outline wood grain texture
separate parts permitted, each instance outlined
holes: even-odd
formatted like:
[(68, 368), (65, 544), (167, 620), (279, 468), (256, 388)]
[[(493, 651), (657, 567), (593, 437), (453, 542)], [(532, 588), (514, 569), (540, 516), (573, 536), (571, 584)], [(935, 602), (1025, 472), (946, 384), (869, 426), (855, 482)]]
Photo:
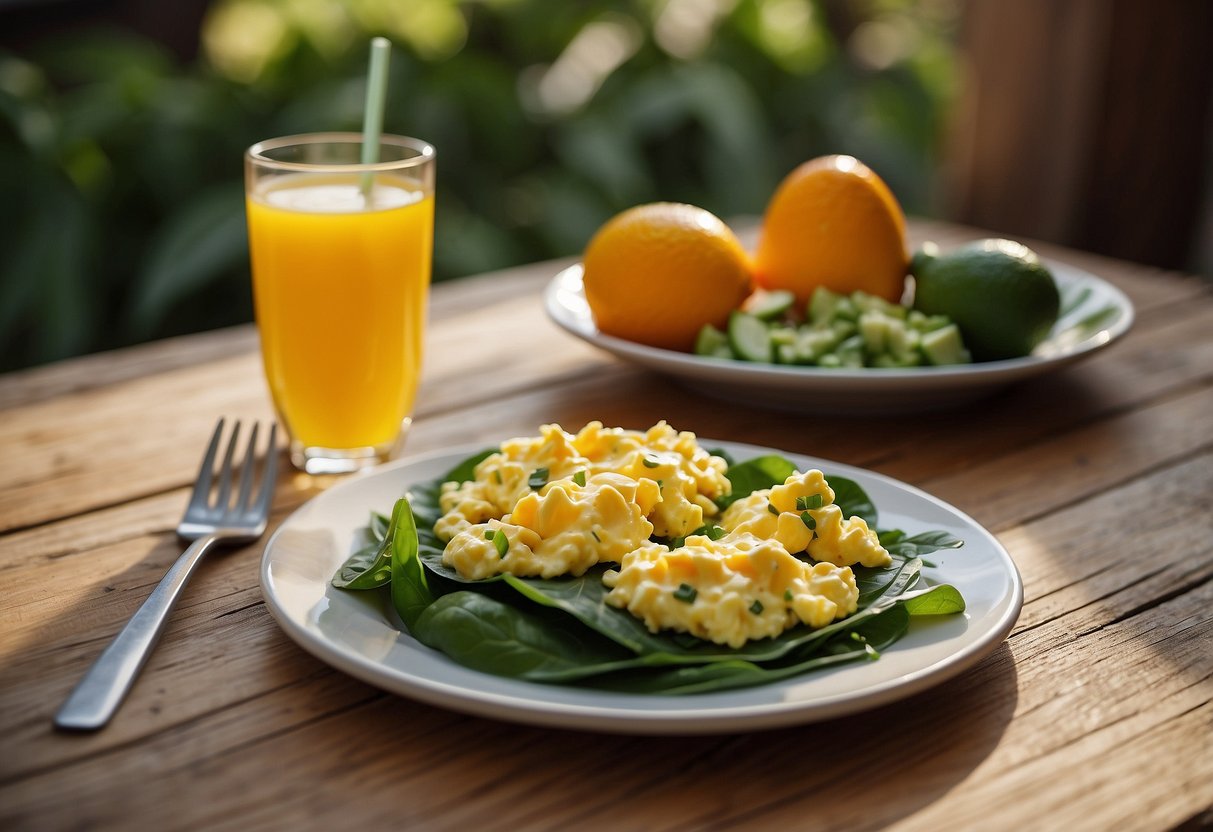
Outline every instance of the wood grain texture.
[[(561, 333), (539, 310), (537, 294), (563, 263), (549, 263), (435, 288), (422, 401), (406, 452), (492, 442), (554, 420), (571, 427), (592, 419), (639, 428), (662, 418), (707, 437), (753, 442), (869, 467), (913, 483), (955, 504), (994, 531), (1012, 554), (1025, 581), (1027, 604), (1010, 639), (967, 674), (897, 704), (822, 724), (728, 736), (643, 738), (532, 728), (465, 716), (388, 695), (338, 672), (300, 650), (274, 625), (257, 584), (263, 542), (221, 554), (203, 564), (132, 695), (112, 725), (94, 736), (57, 734), (49, 719), (80, 674), (139, 604), (181, 549), (173, 533), (204, 442), (219, 413), (260, 419), (270, 415), (250, 328), (154, 345), (0, 378), (0, 449), (11, 463), (0, 469), (0, 822), (5, 829), (391, 828), (460, 829), (876, 829), (1162, 829), (1200, 820), (1213, 804), (1213, 378), (1213, 294), (1198, 280), (1049, 248), (1043, 252), (1100, 273), (1128, 292), (1138, 306), (1138, 325), (1125, 341), (1081, 365), (953, 412), (907, 418), (806, 417), (722, 404), (598, 353)], [(271, 525), (333, 482), (284, 469)], [(954, 226), (916, 222), (913, 234), (949, 245), (984, 233)]]

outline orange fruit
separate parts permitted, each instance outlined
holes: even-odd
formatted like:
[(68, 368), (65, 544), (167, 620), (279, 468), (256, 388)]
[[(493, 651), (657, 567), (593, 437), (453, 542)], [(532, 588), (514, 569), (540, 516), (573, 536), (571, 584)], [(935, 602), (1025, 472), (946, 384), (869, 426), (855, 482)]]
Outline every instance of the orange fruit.
[(890, 190), (872, 170), (851, 156), (836, 155), (817, 158), (800, 165), (783, 180), (767, 207), (754, 264), (755, 282), (764, 289), (790, 289), (801, 303), (807, 302), (817, 285), (845, 295), (860, 290), (894, 302), (901, 300), (908, 267), (904, 214)]
[(634, 207), (615, 216), (601, 227), (589, 243), (584, 256), (584, 285), (586, 300), (601, 332), (654, 347), (690, 351), (698, 333), (706, 323), (721, 327), (751, 291), (751, 276), (748, 256), (733, 232), (718, 218), (702, 208), (678, 203), (653, 203)]

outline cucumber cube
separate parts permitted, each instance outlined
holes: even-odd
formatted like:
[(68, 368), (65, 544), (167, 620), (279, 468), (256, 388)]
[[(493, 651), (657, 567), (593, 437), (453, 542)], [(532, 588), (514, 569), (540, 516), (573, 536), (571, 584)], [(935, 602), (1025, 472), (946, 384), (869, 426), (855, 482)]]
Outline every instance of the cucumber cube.
[(929, 364), (936, 365), (962, 364), (971, 362), (970, 354), (964, 346), (958, 327), (954, 323), (921, 335), (920, 350)]
[(734, 353), (743, 360), (762, 362), (771, 362), (773, 357), (773, 348), (770, 332), (766, 323), (757, 317), (742, 312), (734, 311), (730, 316), (728, 327), (728, 342)]
[(850, 297), (861, 314), (865, 312), (880, 312), (887, 316), (903, 320), (907, 314), (907, 309), (899, 304), (891, 303), (877, 296), (861, 291), (856, 291)]
[(859, 318), (859, 334), (862, 339), (864, 347), (867, 353), (874, 356), (883, 354), (889, 351), (889, 344), (891, 337), (891, 329), (895, 323), (900, 323), (878, 311), (870, 310), (862, 313)]
[(758, 289), (746, 299), (741, 308), (742, 311), (764, 320), (772, 320), (782, 315), (791, 307), (795, 300), (794, 294), (786, 290), (766, 290)]
[(843, 298), (839, 295), (823, 287), (816, 287), (810, 299), (807, 311), (808, 318), (813, 322), (823, 324), (832, 322), (835, 318), (838, 304)]
[(833, 350), (842, 339), (837, 336), (831, 328), (822, 330), (805, 328), (799, 332), (796, 344), (798, 357), (805, 363), (813, 363), (823, 355)]

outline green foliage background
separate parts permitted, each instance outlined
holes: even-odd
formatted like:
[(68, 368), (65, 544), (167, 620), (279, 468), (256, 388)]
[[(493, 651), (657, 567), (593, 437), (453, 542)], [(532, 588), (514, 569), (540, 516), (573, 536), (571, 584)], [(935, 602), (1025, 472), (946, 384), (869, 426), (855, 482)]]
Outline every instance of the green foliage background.
[(153, 42), (105, 30), (46, 41), (24, 55), (0, 54), (0, 313), (0, 371), (155, 338), (252, 320), (240, 161), (245, 147), (262, 138), (311, 131), (360, 129), (367, 39), (382, 33), (394, 42), (386, 130), (430, 140), (440, 153), (435, 281), (577, 252), (601, 222), (624, 207), (656, 199), (696, 203), (724, 217), (760, 213), (775, 184), (796, 164), (822, 153), (849, 152), (873, 166), (912, 213), (928, 211), (938, 141), (953, 89), (955, 6), (950, 0), (656, 0), (557, 2), (546, 0), (222, 0), (211, 7), (202, 35), (204, 57), (184, 67)]

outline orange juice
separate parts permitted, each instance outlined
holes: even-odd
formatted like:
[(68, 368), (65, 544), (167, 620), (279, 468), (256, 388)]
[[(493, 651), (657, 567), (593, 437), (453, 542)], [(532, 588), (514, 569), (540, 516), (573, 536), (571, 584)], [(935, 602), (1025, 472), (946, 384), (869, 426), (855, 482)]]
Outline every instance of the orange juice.
[(391, 174), (377, 173), (369, 198), (364, 198), (358, 174), (286, 175), (271, 179), (250, 192), (246, 202), (256, 311), (266, 376), (277, 411), (295, 443), (311, 448), (335, 449), (385, 448), (394, 444), (411, 414), (420, 372), (433, 237), (433, 196), (414, 182)]

